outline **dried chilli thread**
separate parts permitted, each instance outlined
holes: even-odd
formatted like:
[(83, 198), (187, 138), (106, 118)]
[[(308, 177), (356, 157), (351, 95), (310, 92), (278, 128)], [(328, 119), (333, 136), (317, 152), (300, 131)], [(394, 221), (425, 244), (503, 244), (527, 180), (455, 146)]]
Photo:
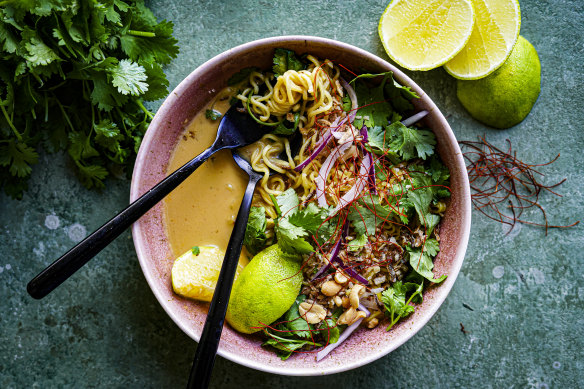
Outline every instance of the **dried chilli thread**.
[[(312, 256), (319, 252), (324, 258), (328, 259), (335, 242), (340, 239), (342, 227), (347, 221), (349, 213), (358, 206), (363, 206), (375, 215), (375, 218), (382, 221), (377, 228), (383, 229), (387, 224), (394, 224), (404, 228), (413, 236), (414, 232), (407, 224), (394, 220), (393, 217), (405, 216), (398, 205), (405, 195), (404, 186), (408, 183), (413, 187), (413, 180), (410, 176), (405, 166), (402, 170), (402, 178), (391, 170), (392, 164), (377, 163), (385, 158), (387, 152), (373, 160), (377, 169), (382, 169), (385, 180), (377, 180), (376, 186), (378, 194), (372, 193), (368, 185), (349, 204), (339, 211), (335, 231), (325, 244), (318, 244), (318, 236), (313, 236), (317, 247)], [(325, 190), (325, 195), (334, 203), (339, 204), (341, 196), (360, 180), (368, 180), (367, 175), (359, 174), (359, 163), (364, 157), (360, 143), (362, 139), (358, 134), (354, 133), (356, 153), (346, 159), (340, 158), (336, 160), (329, 174), (329, 178), (333, 178)], [(394, 261), (392, 257), (369, 264), (365, 264), (349, 260), (349, 256), (343, 254), (342, 259), (345, 268), (351, 268), (360, 274), (371, 267), (380, 265), (389, 267)], [(285, 324), (290, 321), (279, 321), (270, 325), (262, 324), (257, 328), (263, 330), (264, 334), (273, 339), (283, 348), (288, 348), (266, 330), (270, 329), (275, 333), (290, 333), (298, 330), (282, 329), (279, 325)], [(378, 255), (386, 245), (399, 249), (403, 255), (404, 250), (397, 243), (382, 239), (367, 240), (371, 251)], [(386, 217), (378, 214), (375, 207), (371, 208), (365, 203), (360, 204), (358, 200), (379, 195), (381, 206), (389, 206), (390, 211)], [(314, 332), (318, 333), (337, 326), (329, 326), (325, 319), (326, 328), (309, 328), (310, 340), (315, 344)], [(323, 125), (316, 120), (315, 129), (321, 133), (327, 130), (329, 126)], [(311, 353), (319, 350), (288, 349), (288, 351), (303, 353)], [(421, 245), (423, 253), (425, 242), (427, 238), (427, 227), (425, 226), (424, 236)], [(403, 189), (396, 194), (393, 184), (398, 184)], [(343, 268), (335, 263), (331, 263), (331, 268), (335, 270)], [(351, 171), (351, 178), (343, 177), (343, 172)], [(330, 153), (334, 146), (329, 144), (324, 147)], [(341, 250), (346, 252), (348, 242), (344, 242)], [(326, 274), (313, 281), (319, 281), (328, 276)], [(326, 341), (325, 346), (329, 344), (330, 336), (330, 331)], [(412, 187), (411, 190), (426, 188), (426, 186), (417, 188)], [(352, 126), (348, 128), (352, 131), (358, 131)], [(300, 268), (304, 268), (308, 261), (305, 261)], [(305, 320), (299, 317), (293, 320)], [(331, 219), (329, 217), (323, 224)], [(382, 182), (386, 184), (384, 189)], [(450, 187), (444, 187), (450, 191)], [(338, 177), (337, 181), (333, 177)]]
[[(493, 145), (483, 136), (477, 141), (459, 141), (460, 145), (468, 150), (462, 153), (467, 165), (467, 170), (471, 191), (471, 199), (475, 209), (490, 219), (510, 226), (509, 233), (517, 223), (521, 223), (544, 227), (546, 236), (549, 228), (570, 228), (580, 223), (577, 221), (569, 225), (549, 225), (547, 213), (539, 201), (539, 197), (542, 192), (548, 192), (559, 197), (563, 197), (553, 189), (565, 182), (565, 178), (553, 184), (545, 185), (537, 179), (545, 177), (537, 168), (549, 165), (557, 160), (560, 154), (546, 163), (534, 164), (528, 164), (517, 158), (517, 151), (512, 149), (511, 141), (506, 139), (507, 147), (505, 151)], [(545, 223), (540, 223), (527, 220), (521, 218), (524, 211), (534, 207), (540, 210)], [(503, 212), (504, 208), (510, 210), (510, 215)]]

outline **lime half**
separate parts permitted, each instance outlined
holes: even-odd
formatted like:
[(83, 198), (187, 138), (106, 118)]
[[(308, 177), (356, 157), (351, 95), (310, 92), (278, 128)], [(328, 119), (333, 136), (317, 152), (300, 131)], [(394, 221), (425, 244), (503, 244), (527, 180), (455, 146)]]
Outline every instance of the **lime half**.
[(486, 77), (476, 80), (457, 80), (457, 97), (472, 117), (492, 127), (502, 129), (511, 127), (522, 121), (530, 112), (540, 93), (541, 71), (539, 58), (536, 50), (527, 40), (520, 36), (511, 54), (505, 63), (494, 72)]
[(475, 15), (475, 21), (471, 36), (465, 47), (451, 60), (444, 65), (445, 70), (455, 78), (469, 80), (482, 78), (492, 73), (503, 64), (510, 54), (519, 36), (521, 20), (520, 8), (517, 0), (473, 0)]
[(393, 0), (386, 8), (379, 21), (378, 32), (384, 47), (389, 57), (402, 67), (412, 70), (429, 70), (441, 66), (450, 60), (463, 49), (470, 37), (474, 22), (474, 14), (472, 5), (470, 0)]

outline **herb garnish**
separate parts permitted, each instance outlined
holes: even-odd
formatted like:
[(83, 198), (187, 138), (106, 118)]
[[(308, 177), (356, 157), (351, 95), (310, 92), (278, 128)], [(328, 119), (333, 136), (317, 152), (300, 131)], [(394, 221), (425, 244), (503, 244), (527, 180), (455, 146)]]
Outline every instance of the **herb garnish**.
[(34, 164), (38, 162), (38, 152), (41, 147), (50, 152), (66, 149), (73, 162), (77, 175), (85, 187), (104, 187), (103, 181), (111, 172), (130, 171), (142, 138), (153, 116), (144, 106), (143, 101), (153, 101), (166, 96), (168, 83), (161, 66), (169, 63), (178, 53), (177, 40), (172, 37), (173, 23), (166, 21), (158, 22), (142, 0), (62, 1), (5, 1), (0, 11), (0, 186), (12, 198), (22, 198)]

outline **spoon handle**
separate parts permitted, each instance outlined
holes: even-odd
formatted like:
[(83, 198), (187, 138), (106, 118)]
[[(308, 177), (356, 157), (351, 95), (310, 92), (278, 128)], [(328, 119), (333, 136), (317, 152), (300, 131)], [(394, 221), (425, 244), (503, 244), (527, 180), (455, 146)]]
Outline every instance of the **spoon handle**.
[(231, 291), (242, 247), (254, 190), (261, 176), (252, 171), (250, 177), (235, 223), (227, 248), (226, 253), (216, 285), (215, 291), (211, 302), (201, 337), (197, 347), (187, 386), (188, 389), (201, 388), (208, 388), (222, 331)]
[(214, 153), (224, 147), (216, 143), (175, 171), (95, 231), (51, 264), (28, 283), (27, 291), (33, 298), (40, 299), (44, 297), (66, 280), (143, 215), (187, 178), (207, 159)]

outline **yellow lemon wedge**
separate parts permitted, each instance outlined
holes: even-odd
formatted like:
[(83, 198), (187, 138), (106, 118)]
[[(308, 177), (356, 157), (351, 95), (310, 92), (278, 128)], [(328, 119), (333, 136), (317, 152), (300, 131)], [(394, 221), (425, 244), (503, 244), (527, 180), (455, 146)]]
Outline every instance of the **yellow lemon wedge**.
[(381, 41), (389, 57), (399, 65), (410, 70), (429, 70), (443, 65), (454, 57), (464, 48), (471, 35), (474, 23), (474, 14), (472, 5), (470, 0), (393, 0), (387, 7), (380, 18), (378, 30)]
[(444, 65), (445, 70), (455, 78), (466, 80), (478, 79), (489, 75), (501, 66), (509, 56), (519, 36), (521, 20), (520, 8), (517, 0), (472, 0), (475, 13), (475, 23), (469, 40), (465, 47), (451, 60)]
[[(174, 263), (171, 272), (173, 290), (178, 294), (185, 297), (207, 302), (211, 301), (225, 254), (225, 252), (214, 246), (197, 246), (177, 258)], [(240, 259), (236, 273), (236, 279), (245, 266), (244, 260)]]

